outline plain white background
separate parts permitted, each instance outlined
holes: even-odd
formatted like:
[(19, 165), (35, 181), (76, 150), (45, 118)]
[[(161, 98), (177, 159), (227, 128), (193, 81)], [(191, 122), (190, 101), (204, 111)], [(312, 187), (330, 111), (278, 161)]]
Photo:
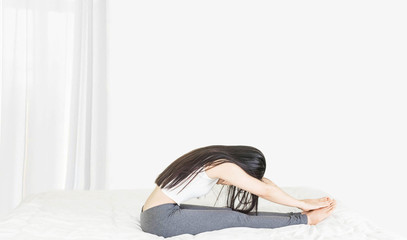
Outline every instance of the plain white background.
[(265, 154), (268, 163), (266, 175), (281, 186), (309, 186), (324, 190), (384, 228), (407, 236), (405, 226), (407, 197), (406, 192), (407, 124), (407, 3), (403, 1), (195, 1), (144, 1), (117, 0), (108, 2), (109, 16), (108, 81), (108, 189), (154, 188), (154, 179), (169, 164), (184, 153), (199, 147), (215, 144), (256, 146)]

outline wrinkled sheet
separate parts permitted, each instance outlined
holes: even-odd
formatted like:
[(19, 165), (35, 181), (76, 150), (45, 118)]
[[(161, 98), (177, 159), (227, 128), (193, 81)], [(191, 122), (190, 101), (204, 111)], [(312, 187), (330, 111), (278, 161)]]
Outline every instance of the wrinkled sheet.
[[(79, 190), (69, 191), (57, 190), (29, 195), (9, 214), (0, 220), (0, 240), (8, 240), (27, 239), (31, 240), (64, 239), (86, 240), (97, 239), (112, 239), (116, 240), (129, 239), (144, 239), (151, 240), (164, 238), (143, 232), (140, 227), (139, 216), (141, 208), (152, 189), (137, 189), (135, 190), (125, 190), (83, 191)], [(220, 239), (247, 240), (254, 239), (258, 240), (267, 239), (290, 240), (303, 239), (322, 240), (338, 239), (355, 240), (372, 239), (385, 240), (406, 239), (377, 227), (362, 216), (352, 211), (338, 199), (338, 206), (332, 215), (322, 222), (315, 226), (303, 225), (297, 225), (271, 229), (260, 229), (239, 227), (201, 233), (196, 235), (185, 234), (172, 237), (167, 239), (207, 239), (213, 240)], [(185, 203), (210, 206), (224, 206), (226, 195), (222, 194), (218, 201), (214, 204), (220, 188), (215, 186), (213, 190), (205, 196), (198, 199), (193, 199)], [(319, 190), (303, 187), (287, 187), (282, 189), (294, 197), (302, 199), (326, 196), (327, 194)], [(276, 204), (260, 199), (259, 204), (259, 211), (296, 212), (301, 210)]]

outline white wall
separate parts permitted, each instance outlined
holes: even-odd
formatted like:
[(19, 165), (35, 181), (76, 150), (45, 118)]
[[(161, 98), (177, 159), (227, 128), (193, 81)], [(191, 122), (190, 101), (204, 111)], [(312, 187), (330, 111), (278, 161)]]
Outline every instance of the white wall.
[(220, 1), (145, 1), (115, 0), (109, 2), (109, 74), (108, 185), (109, 189), (134, 188), (152, 188), (154, 180), (163, 169), (179, 156), (198, 147), (215, 144), (239, 144), (256, 146), (265, 154), (268, 165), (266, 175), (282, 186), (311, 186), (328, 192), (383, 227), (407, 236), (405, 227), (407, 194), (404, 186), (407, 181), (405, 163), (407, 159), (407, 31), (407, 4), (403, 1)]

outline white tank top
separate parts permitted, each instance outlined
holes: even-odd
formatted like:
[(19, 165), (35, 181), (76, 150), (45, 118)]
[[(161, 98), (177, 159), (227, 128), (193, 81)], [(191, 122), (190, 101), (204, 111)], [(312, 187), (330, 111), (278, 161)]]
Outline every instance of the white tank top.
[(202, 172), (198, 173), (196, 177), (179, 193), (178, 192), (191, 180), (188, 179), (183, 183), (176, 187), (169, 189), (161, 188), (162, 191), (170, 198), (175, 201), (179, 206), (181, 202), (183, 202), (193, 198), (200, 197), (207, 194), (209, 192), (219, 179), (219, 178), (212, 179), (208, 176), (204, 170)]

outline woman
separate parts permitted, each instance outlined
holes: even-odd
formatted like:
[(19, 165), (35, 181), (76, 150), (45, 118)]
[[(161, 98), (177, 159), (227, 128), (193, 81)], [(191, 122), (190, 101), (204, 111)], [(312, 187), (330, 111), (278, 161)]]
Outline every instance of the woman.
[[(336, 201), (327, 197), (316, 199), (309, 199), (299, 200), (290, 196), (268, 179), (263, 177), (266, 169), (266, 163), (264, 155), (256, 148), (248, 146), (234, 146), (214, 145), (196, 149), (183, 155), (168, 166), (155, 180), (157, 186), (146, 201), (141, 210), (140, 217), (141, 227), (143, 231), (160, 236), (167, 237), (183, 234), (195, 234), (232, 227), (274, 228), (297, 224), (307, 224), (314, 225), (326, 218), (331, 214), (336, 205)], [(185, 204), (181, 203), (190, 199), (202, 196), (209, 192), (215, 184), (228, 185), (227, 207), (210, 207)], [(292, 213), (257, 212), (258, 197), (280, 204), (300, 208), (304, 212)]]

